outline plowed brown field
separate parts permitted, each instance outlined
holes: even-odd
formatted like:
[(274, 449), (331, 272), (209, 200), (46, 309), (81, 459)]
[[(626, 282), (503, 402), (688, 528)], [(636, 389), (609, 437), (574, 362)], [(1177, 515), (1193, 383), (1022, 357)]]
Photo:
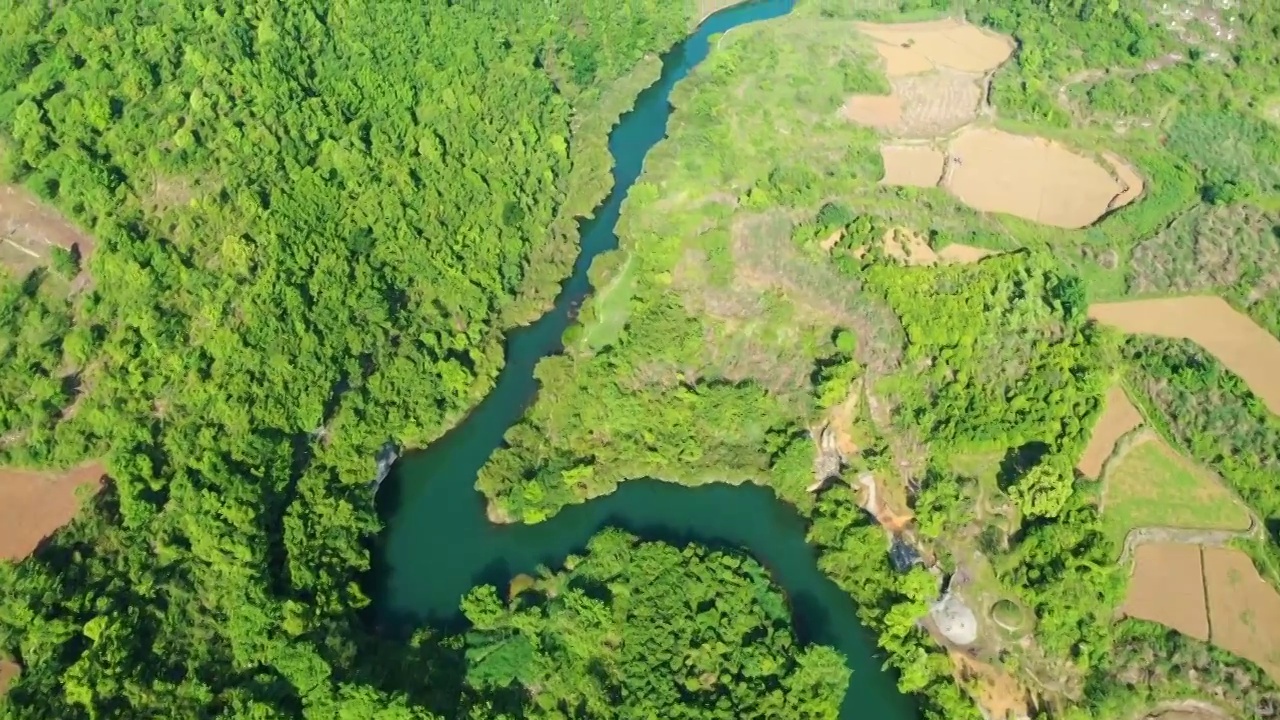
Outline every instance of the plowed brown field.
[(1207, 641), (1210, 631), (1201, 565), (1201, 548), (1196, 545), (1165, 543), (1139, 545), (1134, 552), (1134, 567), (1126, 598), (1121, 610), (1126, 616), (1143, 619), (1163, 624), (1191, 637)]
[(1205, 547), (1204, 552), (1204, 583), (1207, 588), (1213, 644), (1251, 660), (1267, 671), (1273, 679), (1280, 680), (1280, 598), (1275, 589), (1260, 576), (1251, 559), (1242, 551), (1231, 548)]
[(1100, 323), (1116, 327), (1125, 332), (1188, 339), (1200, 345), (1246, 382), (1252, 391), (1260, 397), (1272, 413), (1280, 414), (1280, 341), (1220, 298), (1213, 296), (1188, 296), (1184, 297), (1096, 304), (1089, 307), (1089, 315)]
[(885, 170), (885, 175), (881, 182), (886, 185), (903, 186), (930, 187), (936, 186), (941, 178), (944, 165), (942, 152), (926, 146), (900, 145), (886, 145), (881, 147), (882, 158)]
[(928, 22), (893, 24), (857, 23), (857, 29), (874, 40), (876, 50), (885, 61), (887, 74), (891, 77), (915, 74), (939, 68), (946, 68), (973, 73), (984, 73), (997, 67), (1010, 57), (1015, 47), (1010, 38), (987, 31), (955, 19)]
[(1036, 137), (1021, 136), (986, 128), (970, 128), (960, 134), (950, 145), (951, 161), (946, 186), (949, 191), (963, 202), (980, 211), (1007, 213), (1045, 224), (1066, 228), (1081, 228), (1093, 223), (1105, 212), (1114, 198), (1124, 190), (1109, 172), (1088, 158), (1077, 154), (1058, 144)]
[(43, 540), (72, 520), (81, 508), (76, 490), (85, 485), (97, 490), (100, 486), (105, 472), (100, 463), (90, 463), (65, 472), (44, 472), (10, 469), (0, 470), (0, 559), (16, 561), (25, 558), (35, 550)]
[(1142, 417), (1121, 388), (1115, 385), (1107, 393), (1104, 410), (1095, 425), (1088, 444), (1076, 466), (1079, 471), (1087, 477), (1096, 479), (1100, 476), (1103, 465), (1113, 452), (1116, 443), (1121, 437), (1141, 424)]

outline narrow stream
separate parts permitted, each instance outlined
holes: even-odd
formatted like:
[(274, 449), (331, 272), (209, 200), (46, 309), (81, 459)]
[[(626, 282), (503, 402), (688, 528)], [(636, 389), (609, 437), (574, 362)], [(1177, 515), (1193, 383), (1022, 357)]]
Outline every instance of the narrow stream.
[(463, 627), (458, 602), (471, 587), (485, 582), (503, 588), (514, 574), (533, 572), (540, 563), (555, 568), (568, 554), (582, 551), (590, 537), (605, 526), (617, 526), (647, 539), (680, 542), (694, 541), (744, 548), (768, 567), (790, 598), (800, 639), (835, 646), (847, 657), (854, 674), (842, 708), (841, 719), (909, 720), (918, 716), (912, 702), (897, 692), (893, 676), (883, 671), (873, 637), (858, 623), (853, 602), (817, 569), (815, 552), (805, 543), (805, 524), (800, 516), (763, 487), (715, 485), (692, 488), (651, 480), (631, 480), (610, 496), (566, 509), (542, 524), (501, 526), (487, 522), (483, 497), (473, 488), (478, 472), (534, 398), (538, 388), (532, 372), (541, 358), (561, 351), (560, 339), (569, 322), (570, 313), (590, 292), (586, 271), (597, 254), (617, 246), (614, 229), (623, 199), (639, 175), (647, 152), (666, 135), (671, 88), (709, 54), (709, 37), (743, 24), (779, 17), (790, 11), (794, 0), (765, 0), (724, 10), (706, 19), (696, 32), (665, 55), (660, 81), (639, 95), (635, 107), (610, 134), (609, 146), (615, 160), (613, 191), (591, 220), (582, 224), (582, 253), (553, 308), (535, 324), (509, 334), (506, 363), (494, 389), (464, 422), (434, 444), (399, 461), (379, 492), (378, 501), (386, 526), (375, 562), (373, 595), (376, 615), (388, 626), (432, 624), (453, 629)]

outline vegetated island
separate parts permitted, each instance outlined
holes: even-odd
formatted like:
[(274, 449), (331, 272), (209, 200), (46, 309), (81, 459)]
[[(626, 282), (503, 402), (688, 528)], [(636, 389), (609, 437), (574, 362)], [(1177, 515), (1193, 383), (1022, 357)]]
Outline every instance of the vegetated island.
[[(596, 294), (539, 376), (544, 392), (478, 480), (499, 518), (537, 523), (634, 478), (764, 484), (807, 516), (821, 568), (854, 598), (900, 680), (930, 717), (1260, 717), (1280, 710), (1276, 660), (1280, 427), (1244, 348), (1277, 343), (1277, 153), (1276, 13), (1178, 2), (969, 2), (963, 23), (947, 1), (906, 0), (875, 15), (853, 0), (799, 0), (790, 17), (729, 33), (678, 92), (669, 138), (653, 152), (619, 222), (620, 248), (591, 269)], [(513, 577), (506, 598), (482, 585), (463, 604), (473, 632), (455, 637), (425, 628), (408, 644), (368, 632), (359, 617), (375, 519), (368, 486), (379, 447), (429, 443), (485, 394), (502, 363), (502, 332), (544, 308), (572, 261), (575, 224), (606, 192), (606, 130), (656, 70), (653, 59), (719, 3), (579, 2), (216, 7), (157, 1), (118, 8), (87, 2), (17, 7), (0, 30), (4, 256), (6, 267), (0, 457), (8, 468), (104, 466), (111, 479), (76, 522), (0, 569), (0, 711), (18, 717), (555, 717), (679, 711), (689, 717), (834, 717), (849, 675), (830, 648), (796, 646), (787, 602), (759, 563), (728, 551), (650, 543), (609, 531), (541, 577)], [(1192, 293), (1223, 298), (1222, 310), (1187, 315), (1178, 328), (1096, 304)], [(1204, 591), (1167, 608), (1149, 600), (1190, 584)], [(1122, 401), (1142, 419), (1094, 429)], [(1187, 516), (1180, 492), (1196, 492), (1215, 512)], [(1249, 336), (1223, 338), (1216, 320), (1229, 311)]]

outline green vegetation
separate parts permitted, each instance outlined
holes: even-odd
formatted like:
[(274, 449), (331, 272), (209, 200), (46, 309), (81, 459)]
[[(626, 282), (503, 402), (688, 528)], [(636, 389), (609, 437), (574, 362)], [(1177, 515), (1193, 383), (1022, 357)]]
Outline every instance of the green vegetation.
[(1, 403), (8, 461), (61, 465), (103, 455), (114, 483), (87, 518), (30, 561), (0, 569), (0, 654), (20, 658), (25, 672), (6, 700), (6, 717), (425, 717), (428, 704), (368, 675), (369, 647), (355, 616), (369, 602), (354, 580), (370, 566), (366, 541), (378, 528), (368, 488), (375, 450), (389, 440), (410, 446), (434, 439), (489, 389), (501, 364), (503, 328), (544, 306), (573, 258), (577, 215), (596, 205), (608, 182), (604, 134), (655, 64), (628, 75), (644, 56), (672, 45), (690, 24), (685, 6), (653, 0), (448, 3), (303, 2), (265, 5), (157, 0), (115, 5), (87, 0), (60, 4), (6, 3), (0, 28), (0, 177), (25, 184), (96, 236), (96, 251), (86, 260), (94, 282), (70, 307), (39, 291), (44, 276), (4, 286), (5, 364)]
[[(1141, 693), (1120, 679), (1142, 670), (1141, 642), (1198, 667), (1222, 655), (1157, 636), (1140, 623), (1114, 621), (1127, 573), (1113, 564), (1119, 548), (1111, 518), (1099, 515), (1095, 485), (1077, 485), (1072, 469), (1119, 365), (1128, 365), (1117, 337), (1087, 323), (1087, 298), (1123, 293), (1131, 249), (1199, 201), (1218, 173), (1202, 155), (1182, 159), (1144, 132), (1115, 143), (1098, 132), (1061, 128), (1049, 134), (1091, 147), (1116, 148), (1138, 164), (1147, 182), (1145, 199), (1078, 233), (974, 214), (940, 192), (880, 188), (873, 135), (835, 119), (841, 101), (854, 92), (884, 92), (869, 55), (835, 3), (814, 2), (777, 24), (735, 29), (677, 91), (669, 138), (653, 150), (618, 225), (622, 250), (597, 262), (592, 279), (606, 291), (587, 304), (567, 356), (546, 360), (537, 371), (545, 391), (482, 473), (479, 487), (508, 518), (536, 522), (633, 477), (651, 476), (691, 485), (712, 480), (762, 482), (809, 516), (822, 569), (859, 602), (860, 617), (877, 635), (905, 690), (919, 693), (927, 715), (963, 718), (976, 713), (944, 652), (914, 625), (940, 590), (922, 571), (898, 575), (889, 570), (883, 531), (870, 523), (845, 492), (806, 493), (815, 449), (805, 430), (834, 419), (833, 409), (865, 383), (867, 395), (850, 433), (870, 439), (850, 466), (873, 472), (883, 488), (911, 481), (917, 533), (941, 569), (967, 579), (957, 592), (980, 613), (1003, 607), (1018, 632), (985, 633), (977, 653), (1016, 677), (1058, 717), (1100, 717), (1140, 710), (1161, 699), (1210, 695), (1209, 687), (1159, 673)], [(1005, 4), (980, 11), (1024, 39), (1020, 67), (997, 78), (997, 101), (1039, 131), (1071, 119), (1047, 80), (1063, 80), (1096, 56), (1134, 69), (1173, 42), (1131, 9), (1060, 22), (1040, 3)], [(1019, 251), (969, 266), (904, 267), (874, 250), (885, 229), (901, 225), (927, 231), (932, 246), (960, 242)], [(1045, 67), (1072, 46), (1107, 50)], [(1028, 38), (1044, 47), (1038, 68)], [(1221, 701), (1244, 708), (1246, 692)], [(1042, 101), (1056, 108), (1035, 119)]]
[(1234, 205), (1200, 206), (1179, 217), (1164, 230), (1134, 248), (1129, 265), (1127, 285), (1129, 292), (1136, 294), (1214, 293), (1224, 296), (1274, 335), (1280, 336), (1280, 289), (1272, 279), (1271, 270), (1280, 259), (1280, 219), (1274, 211), (1245, 203)]
[[(1248, 505), (1262, 516), (1274, 541), (1275, 529), (1280, 521), (1280, 436), (1280, 422), (1236, 375), (1227, 370), (1198, 346), (1190, 342), (1151, 338), (1131, 338), (1125, 343), (1125, 355), (1130, 363), (1128, 380), (1150, 404), (1160, 428), (1179, 447), (1185, 448), (1193, 458), (1218, 474)], [(1280, 552), (1274, 542), (1267, 546), (1276, 558)]]
[(8, 462), (26, 463), (69, 462), (85, 451), (72, 441), (59, 442), (58, 429), (65, 410), (74, 397), (77, 386), (84, 382), (76, 374), (93, 354), (95, 341), (89, 329), (73, 326), (69, 304), (46, 286), (54, 284), (44, 271), (37, 270), (20, 283), (7, 279), (0, 280), (0, 438), (0, 449)]
[(1141, 439), (1125, 451), (1122, 458), (1109, 466), (1104, 482), (1105, 501), (1103, 518), (1114, 543), (1119, 547), (1129, 530), (1141, 527), (1168, 527), (1198, 529), (1245, 530), (1250, 526), (1249, 516), (1233, 495), (1203, 471), (1177, 455), (1161, 439)]
[[(122, 717), (295, 718), (835, 717), (850, 674), (836, 651), (798, 645), (785, 598), (758, 562), (733, 552), (647, 542), (610, 530), (556, 571), (515, 578), (506, 601), (489, 585), (474, 589), (462, 605), (471, 630), (455, 637), (422, 628), (409, 644), (368, 635), (357, 616), (370, 602), (358, 583), (377, 524), (368, 487), (378, 447), (432, 442), (491, 389), (503, 361), (503, 333), (545, 309), (574, 258), (578, 217), (594, 208), (609, 186), (606, 132), (659, 69), (654, 57), (688, 29), (692, 4), (639, 0), (232, 4), (147, 0), (118, 7), (82, 0), (5, 6), (0, 36), (0, 178), (26, 185), (96, 236), (91, 258), (54, 252), (50, 269), (0, 286), (0, 449), (7, 464), (61, 466), (103, 456), (114, 482), (88, 513), (27, 562), (0, 565), (0, 654), (24, 665), (0, 715), (17, 719)], [(623, 206), (618, 251), (599, 256), (590, 274), (597, 292), (565, 336), (566, 352), (537, 366), (542, 392), (477, 479), (495, 518), (535, 524), (634, 478), (764, 484), (805, 515), (821, 569), (858, 603), (859, 615), (929, 720), (977, 720), (973, 684), (921, 624), (944, 583), (980, 617), (975, 657), (1011, 675), (1056, 718), (1129, 717), (1167, 698), (1210, 697), (1244, 715), (1280, 696), (1260, 671), (1221, 652), (1136, 621), (1115, 622), (1126, 573), (1114, 563), (1124, 528), (1216, 522), (1194, 473), (1142, 445), (1111, 474), (1105, 505), (1071, 471), (1114, 376), (1122, 375), (1162, 434), (1217, 474), (1266, 521), (1274, 542), (1252, 548), (1267, 568), (1280, 568), (1280, 422), (1232, 375), (1190, 343), (1116, 337), (1086, 321), (1088, 300), (1127, 294), (1218, 290), (1280, 333), (1274, 208), (1280, 199), (1280, 138), (1262, 108), (1280, 94), (1274, 44), (1280, 12), (1247, 11), (1229, 64), (1187, 51), (1187, 62), (1152, 71), (1143, 64), (1187, 48), (1138, 2), (986, 0), (965, 3), (970, 19), (1015, 36), (1020, 50), (992, 84), (999, 123), (1129, 158), (1145, 180), (1145, 197), (1079, 232), (973, 212), (939, 189), (884, 188), (876, 134), (839, 116), (848, 95), (888, 91), (875, 55), (847, 20), (871, 16), (851, 0), (804, 0), (788, 20), (734, 29), (675, 94), (673, 122)], [(892, 570), (885, 535), (843, 486), (813, 494), (816, 428), (858, 438), (846, 472), (872, 474), (884, 503), (917, 519), (897, 540), (917, 544), (931, 569)], [(1012, 252), (967, 266), (905, 267), (875, 249), (888, 228), (921, 231), (936, 248), (955, 241)], [(875, 12), (922, 18), (954, 2), (903, 0)], [(82, 263), (94, 281), (68, 294)], [(990, 632), (988, 611), (1018, 631)]]
[(764, 718), (832, 719), (837, 715), (850, 674), (841, 655), (829, 647), (799, 647), (790, 626), (786, 599), (760, 564), (750, 558), (693, 545), (682, 549), (659, 543), (645, 543), (618, 531), (606, 531), (591, 540), (585, 556), (567, 558), (564, 571), (531, 581), (505, 606), (492, 586), (477, 587), (462, 603), (473, 628), (466, 640), (467, 684), (475, 688), (501, 690), (519, 686), (527, 692), (510, 694), (510, 698), (534, 698), (519, 710), (491, 703), (482, 717), (562, 718), (567, 717)]

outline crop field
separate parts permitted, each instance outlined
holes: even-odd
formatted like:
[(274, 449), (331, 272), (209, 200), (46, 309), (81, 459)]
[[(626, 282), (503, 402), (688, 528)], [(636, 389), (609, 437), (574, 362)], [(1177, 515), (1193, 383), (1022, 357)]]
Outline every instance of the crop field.
[(1103, 324), (1113, 326), (1127, 333), (1186, 339), (1197, 343), (1243, 380), (1264, 402), (1272, 413), (1280, 413), (1280, 341), (1249, 318), (1233, 308), (1220, 298), (1211, 296), (1190, 296), (1183, 297), (1096, 304), (1089, 307), (1089, 316)]
[(1089, 442), (1075, 468), (1087, 477), (1095, 479), (1100, 477), (1105, 462), (1112, 455), (1117, 441), (1142, 423), (1142, 416), (1129, 400), (1123, 389), (1115, 385), (1108, 391), (1103, 412), (1094, 426)]
[(1251, 525), (1249, 514), (1232, 493), (1206, 471), (1179, 455), (1154, 433), (1148, 432), (1136, 440), (1107, 470), (1105, 478), (1103, 513), (1104, 527), (1118, 547), (1131, 529), (1143, 527), (1246, 531)]
[(1210, 631), (1202, 572), (1201, 548), (1197, 545), (1168, 543), (1154, 543), (1138, 546), (1134, 553), (1134, 567), (1127, 594), (1121, 610), (1124, 615), (1159, 623), (1202, 641), (1209, 639)]
[(984, 73), (996, 68), (1011, 56), (1014, 46), (1009, 38), (954, 19), (927, 22), (895, 24), (858, 23), (857, 29), (874, 40), (875, 48), (885, 62), (887, 74), (891, 77), (899, 77), (944, 68), (971, 73)]
[(944, 184), (950, 192), (967, 205), (981, 211), (1007, 213), (1049, 225), (1066, 228), (1084, 227), (1096, 221), (1125, 189), (1110, 173), (1092, 160), (1055, 143), (1040, 138), (1016, 135), (996, 130), (975, 128), (965, 131), (952, 142), (950, 172)]
[(1258, 572), (1249, 556), (1238, 549), (1169, 543), (1139, 545), (1134, 554), (1134, 566), (1122, 612), (1127, 616), (1157, 622), (1191, 637), (1208, 641), (1219, 647), (1256, 663), (1274, 679), (1280, 679), (1280, 595)]
[(941, 152), (928, 146), (908, 145), (882, 145), (881, 152), (885, 170), (885, 175), (881, 182), (887, 185), (902, 186), (935, 187), (940, 180), (943, 172), (944, 158)]
[(1220, 647), (1251, 660), (1263, 668), (1274, 679), (1280, 680), (1280, 596), (1272, 586), (1261, 577), (1250, 558), (1240, 550), (1228, 548), (1207, 548), (1203, 550), (1204, 584), (1207, 588), (1212, 642)]
[(20, 560), (32, 553), (45, 538), (72, 520), (81, 507), (76, 491), (83, 486), (99, 487), (104, 471), (100, 464), (88, 464), (65, 472), (40, 472), (9, 469), (0, 471), (0, 560)]

